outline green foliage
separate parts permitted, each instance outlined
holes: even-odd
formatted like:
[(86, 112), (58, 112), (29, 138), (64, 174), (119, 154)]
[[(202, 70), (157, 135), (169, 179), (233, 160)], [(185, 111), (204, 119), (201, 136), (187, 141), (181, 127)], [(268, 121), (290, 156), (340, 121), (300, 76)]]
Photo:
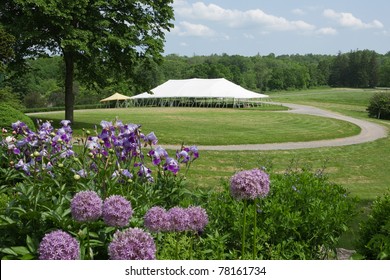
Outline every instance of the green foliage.
[[(172, 5), (173, 0), (155, 1), (121, 1), (117, 0), (109, 1), (93, 0), (67, 1), (57, 0), (51, 1), (13, 0), (5, 0), (0, 3), (0, 20), (8, 32), (18, 38), (15, 43), (18, 51), (15, 55), (17, 59), (23, 61), (25, 57), (36, 57), (49, 51), (55, 54), (62, 54), (65, 66), (65, 93), (66, 119), (73, 121), (73, 108), (75, 101), (73, 86), (74, 78), (77, 74), (78, 79), (90, 85), (99, 84), (107, 84), (108, 78), (130, 76), (139, 60), (145, 59), (160, 60), (166, 32), (173, 26), (171, 22), (174, 16)], [(77, 73), (74, 69), (77, 64)]]
[[(385, 87), (390, 85), (389, 79), (390, 59), (386, 56), (365, 50), (341, 54), (337, 56), (315, 55), (310, 54), (304, 55), (258, 56), (249, 57), (234, 55), (230, 56), (225, 54), (221, 55), (183, 57), (176, 55), (168, 55), (157, 61), (147, 57), (137, 61), (127, 70), (131, 69), (131, 76), (113, 68), (108, 69), (100, 68), (103, 72), (97, 81), (92, 77), (84, 77), (83, 71), (84, 63), (75, 64), (75, 75), (72, 89), (75, 97), (74, 104), (79, 105), (96, 103), (101, 99), (117, 92), (130, 96), (149, 90), (170, 79), (207, 78), (225, 78), (248, 89), (258, 92), (281, 90), (282, 91), (315, 88), (327, 86), (342, 87), (373, 87), (377, 85)], [(4, 84), (12, 87), (12, 91), (20, 97), (28, 108), (45, 106), (56, 107), (65, 105), (65, 65), (62, 57), (58, 56), (42, 57), (25, 61), (25, 65), (29, 71), (23, 74), (19, 71), (8, 70)]]
[(24, 109), (19, 99), (17, 94), (14, 93), (10, 87), (3, 87), (5, 88), (0, 88), (0, 100), (1, 100), (3, 105), (6, 104), (16, 109), (20, 110)]
[(370, 117), (381, 119), (385, 119), (390, 120), (390, 92), (379, 92), (374, 95), (370, 100), (369, 106), (368, 106), (367, 110)]
[(29, 117), (25, 115), (20, 111), (14, 108), (7, 104), (0, 104), (0, 127), (3, 128), (11, 128), (11, 124), (19, 120), (27, 124), (29, 127), (34, 128), (35, 126), (33, 122)]
[(379, 65), (378, 54), (374, 51), (364, 50), (362, 51), (352, 51), (345, 54), (339, 53), (337, 57), (333, 61), (331, 67), (331, 71), (329, 79), (329, 85), (339, 87), (369, 88), (369, 87), (373, 88), (378, 85), (379, 79), (379, 71), (380, 63)]
[[(253, 235), (254, 209), (258, 211), (257, 219), (258, 233), (257, 250), (259, 259), (321, 259), (326, 258), (333, 254), (339, 238), (348, 228), (348, 222), (355, 212), (355, 200), (347, 195), (346, 190), (339, 186), (330, 183), (326, 176), (321, 172), (314, 173), (308, 170), (290, 171), (283, 174), (274, 174), (271, 178), (271, 193), (265, 198), (248, 205), (247, 229), (249, 229), (249, 237)], [(212, 237), (213, 233), (222, 232), (229, 235), (225, 241), (226, 247), (222, 255), (226, 253), (228, 258), (236, 258), (239, 254), (240, 238), (242, 222), (242, 202), (235, 201), (230, 196), (226, 185), (224, 192), (210, 196), (206, 207), (211, 216), (210, 223), (207, 233)], [(251, 242), (247, 243), (247, 251), (251, 252)], [(241, 258), (251, 258), (251, 255), (246, 255)]]
[(5, 70), (5, 66), (14, 56), (13, 45), (15, 42), (15, 37), (5, 32), (4, 28), (0, 25), (0, 74)]
[(390, 195), (386, 194), (381, 197), (379, 197), (372, 203), (371, 212), (367, 220), (363, 221), (360, 225), (359, 236), (357, 244), (357, 253), (361, 255), (365, 259), (374, 260), (372, 259), (390, 260)]

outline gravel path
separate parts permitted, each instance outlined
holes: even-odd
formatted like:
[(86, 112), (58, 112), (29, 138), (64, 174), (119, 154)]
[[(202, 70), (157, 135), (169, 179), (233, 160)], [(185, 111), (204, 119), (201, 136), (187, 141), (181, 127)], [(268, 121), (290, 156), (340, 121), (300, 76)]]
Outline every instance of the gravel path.
[[(207, 146), (197, 146), (201, 150), (230, 151), (261, 150), (281, 150), (304, 149), (309, 148), (330, 147), (350, 145), (374, 141), (378, 139), (387, 137), (388, 132), (386, 128), (380, 125), (367, 121), (346, 116), (333, 112), (310, 106), (287, 103), (268, 102), (271, 104), (276, 104), (285, 106), (291, 109), (287, 111), (282, 111), (279, 113), (292, 113), (313, 115), (318, 116), (337, 119), (350, 122), (362, 128), (360, 134), (350, 137), (325, 140), (301, 142), (270, 143), (266, 144), (251, 144), (229, 145)], [(171, 149), (176, 149), (178, 146), (164, 145), (164, 148)]]

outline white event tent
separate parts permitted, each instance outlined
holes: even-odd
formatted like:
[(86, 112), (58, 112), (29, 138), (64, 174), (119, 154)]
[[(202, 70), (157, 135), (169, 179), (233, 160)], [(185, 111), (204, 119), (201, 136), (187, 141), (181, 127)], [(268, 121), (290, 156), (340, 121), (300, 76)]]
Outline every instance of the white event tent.
[(136, 106), (182, 106), (205, 107), (229, 107), (227, 106), (238, 107), (245, 106), (251, 104), (259, 104), (258, 100), (270, 97), (267, 95), (256, 93), (245, 89), (223, 78), (213, 79), (204, 79), (192, 78), (194, 79), (170, 80), (151, 90), (150, 93), (146, 92), (131, 97), (131, 98)]

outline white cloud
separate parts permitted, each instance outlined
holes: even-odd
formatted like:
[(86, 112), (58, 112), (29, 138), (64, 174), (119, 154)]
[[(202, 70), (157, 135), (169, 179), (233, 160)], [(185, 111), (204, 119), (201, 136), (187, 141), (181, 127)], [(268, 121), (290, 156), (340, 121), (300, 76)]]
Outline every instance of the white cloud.
[(324, 16), (330, 19), (337, 21), (341, 26), (361, 29), (378, 28), (382, 28), (384, 27), (382, 23), (381, 22), (377, 20), (373, 20), (372, 22), (368, 23), (363, 22), (362, 20), (356, 17), (351, 13), (337, 12), (331, 9), (325, 9), (323, 13)]
[(172, 31), (172, 33), (177, 34), (181, 36), (187, 36), (206, 37), (211, 37), (215, 35), (215, 31), (204, 25), (200, 24), (194, 24), (186, 21), (182, 21), (177, 25), (175, 27)]
[(325, 27), (327, 28), (321, 28), (315, 31), (317, 32), (314, 33), (321, 35), (334, 35), (338, 34), (338, 31), (336, 29), (329, 27)]
[(244, 27), (253, 26), (266, 28), (279, 31), (300, 30), (306, 31), (315, 29), (315, 26), (300, 20), (298, 21), (290, 21), (283, 17), (279, 17), (274, 15), (268, 14), (259, 9), (254, 9), (245, 11), (226, 9), (214, 4), (206, 4), (202, 2), (197, 2), (191, 5), (185, 5), (185, 1), (177, 1), (175, 5), (175, 13), (181, 17), (202, 20), (212, 21), (221, 23), (231, 27)]

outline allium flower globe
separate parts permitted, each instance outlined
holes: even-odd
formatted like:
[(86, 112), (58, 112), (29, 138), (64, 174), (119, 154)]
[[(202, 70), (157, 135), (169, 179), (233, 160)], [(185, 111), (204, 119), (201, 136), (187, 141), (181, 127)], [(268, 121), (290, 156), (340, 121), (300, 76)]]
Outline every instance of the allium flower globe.
[(156, 206), (151, 208), (147, 211), (147, 212), (144, 217), (144, 224), (147, 229), (153, 232), (158, 232), (165, 231), (169, 230), (169, 220), (167, 211), (164, 208)]
[(154, 241), (152, 237), (149, 233), (145, 232), (141, 229), (137, 228), (129, 228), (122, 232), (118, 231), (114, 234), (113, 241), (109, 244), (108, 248), (108, 252), (110, 259), (115, 260), (152, 260), (156, 258), (156, 247)]
[(208, 223), (208, 216), (206, 211), (204, 208), (197, 206), (192, 206), (188, 208), (187, 207), (186, 211), (189, 217), (189, 224), (188, 229), (194, 231), (199, 232), (203, 232), (203, 231), (205, 227)]
[(267, 195), (269, 191), (269, 186), (270, 182), (269, 179), (269, 175), (263, 171), (259, 169), (255, 169), (251, 170), (247, 170), (236, 173), (230, 180), (230, 188), (232, 196), (238, 199), (254, 199), (258, 197), (263, 197)]
[(190, 222), (188, 213), (187, 213), (186, 209), (179, 207), (174, 207), (167, 211), (169, 222), (170, 220), (169, 226), (169, 230), (172, 231), (180, 232), (188, 230), (189, 226), (189, 222)]
[(90, 222), (99, 219), (102, 214), (102, 201), (96, 192), (92, 191), (81, 191), (76, 194), (71, 201), (71, 210), (72, 216), (76, 221), (83, 222)]
[(131, 217), (133, 212), (130, 202), (123, 197), (119, 195), (113, 195), (104, 200), (103, 206), (103, 213), (102, 213), (104, 221), (107, 225), (117, 227), (122, 227), (127, 226)]
[(80, 249), (79, 244), (76, 239), (69, 234), (61, 230), (57, 230), (52, 232), (45, 235), (39, 245), (38, 252), (40, 260), (75, 260), (80, 259)]

